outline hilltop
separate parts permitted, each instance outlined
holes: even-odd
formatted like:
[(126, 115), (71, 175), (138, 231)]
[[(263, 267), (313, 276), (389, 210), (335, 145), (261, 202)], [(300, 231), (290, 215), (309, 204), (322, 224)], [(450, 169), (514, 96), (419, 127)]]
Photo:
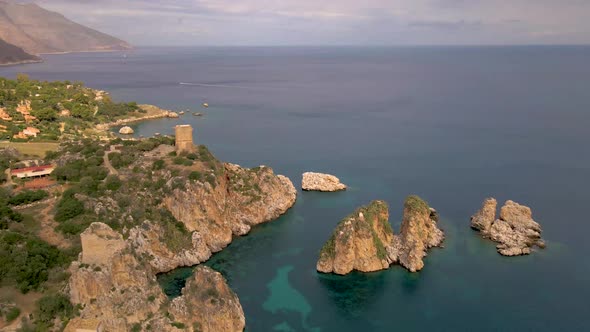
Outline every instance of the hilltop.
[(32, 54), (53, 53), (94, 51), (127, 50), (132, 47), (124, 41), (71, 21), (59, 13), (49, 11), (35, 4), (19, 4), (0, 0), (0, 38), (11, 44), (15, 45)]

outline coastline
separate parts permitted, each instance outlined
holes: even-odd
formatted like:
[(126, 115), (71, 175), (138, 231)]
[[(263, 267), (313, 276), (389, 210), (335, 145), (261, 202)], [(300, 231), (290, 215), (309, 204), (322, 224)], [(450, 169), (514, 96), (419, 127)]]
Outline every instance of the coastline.
[(41, 63), (45, 61), (42, 59), (39, 60), (25, 60), (16, 62), (0, 63), (0, 67), (4, 67), (20, 65), (27, 64), (37, 63)]
[(130, 46), (129, 48), (125, 49), (114, 49), (94, 50), (85, 50), (73, 51), (53, 52), (48, 52), (38, 53), (38, 55), (61, 55), (79, 53), (109, 53), (122, 52), (131, 51), (135, 49), (134, 47)]
[(131, 118), (120, 119), (114, 122), (99, 124), (95, 125), (98, 130), (103, 130), (105, 131), (113, 127), (122, 126), (133, 123), (151, 120), (166, 118), (172, 118), (170, 114), (177, 114), (170, 110), (166, 110), (154, 105), (142, 104), (138, 106), (139, 108), (146, 111), (147, 114), (139, 117)]

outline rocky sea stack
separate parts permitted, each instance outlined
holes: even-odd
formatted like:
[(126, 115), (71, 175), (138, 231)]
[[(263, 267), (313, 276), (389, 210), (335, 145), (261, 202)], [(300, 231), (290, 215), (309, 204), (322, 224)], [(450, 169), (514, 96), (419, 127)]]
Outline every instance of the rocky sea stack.
[(320, 173), (311, 172), (307, 172), (303, 174), (302, 183), (302, 189), (306, 191), (312, 191), (333, 192), (337, 191), (346, 190), (347, 186), (341, 183), (339, 179), (333, 175)]
[(438, 217), (435, 210), (430, 208), (426, 202), (416, 196), (409, 196), (404, 205), (404, 214), (400, 234), (395, 236), (389, 222), (389, 213), (387, 204), (382, 201), (374, 201), (367, 206), (358, 209), (339, 223), (331, 237), (321, 250), (319, 259), (317, 263), (317, 271), (325, 273), (346, 274), (354, 270), (365, 272), (377, 271), (388, 268), (392, 263), (398, 263), (412, 272), (420, 271), (424, 266), (423, 259), (426, 255), (427, 249), (436, 246), (440, 246), (444, 238), (444, 234), (437, 226)]
[(493, 198), (487, 198), (483, 203), (481, 208), (476, 214), (471, 217), (471, 227), (479, 231), (484, 238), (488, 238), (498, 243), (497, 250), (501, 255), (508, 256), (526, 255), (531, 253), (531, 249), (535, 246), (541, 248), (545, 248), (545, 243), (541, 238), (541, 234), (542, 230), (539, 224), (532, 219), (532, 212), (530, 208), (508, 200), (501, 209), (499, 219), (496, 219), (497, 201)]
[(354, 270), (365, 272), (377, 271), (388, 268), (390, 264), (386, 249), (393, 239), (393, 232), (388, 220), (389, 216), (388, 207), (384, 201), (373, 201), (369, 205), (359, 208), (352, 214), (343, 219), (338, 225), (330, 238), (321, 250), (319, 259), (317, 263), (317, 271), (327, 273), (346, 274)]

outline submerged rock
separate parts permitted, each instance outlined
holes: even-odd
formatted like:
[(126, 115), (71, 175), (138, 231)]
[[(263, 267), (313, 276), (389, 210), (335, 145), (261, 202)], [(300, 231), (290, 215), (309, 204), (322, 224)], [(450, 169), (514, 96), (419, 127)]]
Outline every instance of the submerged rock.
[(385, 269), (394, 263), (398, 263), (414, 273), (424, 267), (423, 259), (428, 249), (435, 246), (440, 246), (444, 238), (444, 233), (437, 227), (438, 213), (417, 196), (411, 196), (406, 199), (402, 224), (400, 234), (395, 236), (388, 220), (389, 215), (387, 203), (380, 201), (375, 201), (364, 207), (358, 209), (339, 223), (331, 237), (321, 250), (319, 259), (316, 267), (319, 272), (327, 273), (346, 274), (354, 270), (368, 272)]
[(123, 126), (119, 131), (119, 133), (125, 135), (129, 135), (134, 134), (134, 130), (131, 127), (127, 126)]
[(303, 173), (302, 184), (302, 189), (308, 191), (316, 191), (331, 192), (344, 190), (348, 189), (346, 185), (342, 184), (338, 178), (332, 175), (327, 174), (310, 172)]
[(500, 254), (506, 256), (513, 256), (530, 254), (533, 247), (536, 246), (541, 248), (545, 248), (545, 243), (541, 238), (541, 228), (539, 224), (532, 219), (532, 210), (528, 207), (508, 200), (501, 209), (499, 219), (496, 219), (496, 211), (497, 205), (496, 200), (492, 198), (488, 198), (484, 202), (481, 209), (471, 218), (471, 227), (479, 231), (484, 238), (488, 238), (498, 243), (497, 249)]

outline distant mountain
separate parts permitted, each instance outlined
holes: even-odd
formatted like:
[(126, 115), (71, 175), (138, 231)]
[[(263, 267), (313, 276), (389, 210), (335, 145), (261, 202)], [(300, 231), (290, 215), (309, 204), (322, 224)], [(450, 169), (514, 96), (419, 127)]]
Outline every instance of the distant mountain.
[(38, 62), (42, 60), (39, 57), (26, 53), (23, 49), (16, 46), (8, 43), (1, 39), (0, 40), (0, 65), (14, 64), (32, 62)]
[(9, 43), (17, 46), (32, 54), (95, 51), (121, 50), (130, 49), (130, 45), (124, 41), (76, 23), (69, 20), (60, 14), (46, 10), (35, 4), (21, 4), (0, 0), (0, 38)]

